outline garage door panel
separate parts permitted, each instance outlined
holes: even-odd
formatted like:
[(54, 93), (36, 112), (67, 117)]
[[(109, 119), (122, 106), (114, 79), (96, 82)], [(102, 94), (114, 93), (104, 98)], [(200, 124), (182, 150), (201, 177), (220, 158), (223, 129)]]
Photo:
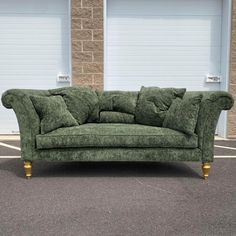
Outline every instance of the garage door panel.
[[(220, 46), (221, 42), (221, 31), (218, 30), (221, 26), (221, 17), (197, 17), (199, 18), (188, 16), (186, 17), (171, 19), (167, 16), (165, 18), (161, 17), (154, 18), (148, 19), (144, 18), (140, 19), (136, 19), (129, 18), (116, 20), (114, 19), (109, 19), (108, 29), (109, 35), (107, 41), (107, 45), (130, 45), (128, 46), (137, 45), (146, 45), (153, 46), (157, 45), (184, 46), (193, 46), (197, 47), (202, 46)], [(186, 25), (186, 20), (188, 23), (188, 28)], [(196, 30), (194, 26), (199, 26)], [(169, 25), (172, 27), (165, 27)]]
[(121, 1), (115, 0), (108, 0), (107, 13), (106, 62), (106, 68), (105, 89), (114, 89), (137, 90), (143, 85), (148, 86), (176, 87), (180, 85), (192, 90), (215, 90), (220, 88), (218, 84), (210, 84), (205, 83), (205, 78), (208, 73), (220, 74), (221, 52), (221, 16), (222, 0), (185, 0), (136, 0)]
[[(55, 30), (54, 27), (54, 22), (52, 18), (56, 18), (55, 19), (59, 18), (64, 20), (68, 20), (67, 17), (69, 16), (65, 15), (53, 15), (55, 14), (48, 15), (42, 16), (44, 17), (37, 15), (36, 17), (34, 14), (20, 15), (20, 16), (16, 14), (9, 14), (5, 15), (1, 15), (1, 19), (0, 26), (3, 30), (8, 29), (9, 26), (12, 27), (12, 25), (15, 26), (19, 26), (23, 29), (22, 30), (28, 29), (29, 26), (32, 26), (36, 28), (36, 29), (40, 29), (42, 26), (43, 23), (43, 28), (48, 29)], [(66, 24), (65, 22), (61, 22), (61, 24), (62, 30), (64, 26), (65, 31), (67, 28)], [(29, 20), (30, 18), (30, 22)]]
[[(158, 82), (154, 82), (156, 77), (152, 77), (152, 74), (142, 75), (138, 77), (136, 76), (131, 77), (133, 76), (132, 75), (127, 77), (124, 75), (120, 75), (127, 81), (126, 83), (127, 87), (123, 87), (119, 82), (116, 82), (122, 77), (118, 76), (117, 76), (112, 83), (108, 82), (108, 86), (115, 86), (117, 90), (122, 90), (129, 91), (131, 86), (133, 87), (133, 90), (138, 90), (142, 85), (143, 87), (143, 81), (147, 82), (150, 86), (158, 86), (163, 88), (168, 87), (185, 88), (186, 83), (188, 83), (188, 78), (184, 78), (180, 75), (179, 78), (180, 82), (177, 85), (173, 86), (174, 81), (169, 76), (165, 75), (159, 75), (162, 76), (163, 80), (159, 80)], [(188, 87), (189, 90), (194, 91), (207, 91), (209, 90), (205, 83), (201, 82), (202, 83), (190, 83)], [(217, 85), (214, 84), (213, 87), (216, 91), (217, 89)], [(135, 86), (133, 86), (133, 85), (135, 81)]]
[(175, 41), (173, 38), (174, 37), (164, 39), (164, 37), (163, 35), (163, 39), (151, 42), (146, 41), (138, 42), (136, 41), (134, 42), (133, 43), (131, 39), (129, 42), (125, 41), (119, 41), (119, 39), (116, 39), (120, 42), (110, 42), (109, 41), (108, 46), (127, 46), (132, 47), (137, 46), (154, 47), (158, 44), (158, 47), (162, 47), (171, 45), (171, 47), (183, 47), (181, 46), (190, 47), (195, 47), (199, 49), (201, 47), (210, 47), (211, 45), (214, 47), (220, 47), (220, 38), (219, 40), (215, 39), (211, 40), (211, 42), (207, 41), (195, 40), (190, 41), (186, 41), (179, 39)]
[[(34, 81), (29, 79), (21, 81), (20, 81), (16, 79), (13, 80), (7, 81), (7, 79), (1, 81), (5, 82), (5, 85), (1, 86), (2, 91), (3, 90), (6, 90), (10, 88), (23, 88), (36, 89), (51, 88), (55, 88), (56, 84), (55, 83), (52, 79), (53, 74), (51, 74), (51, 76), (47, 74), (45, 74), (43, 79), (41, 78), (40, 78), (33, 79), (38, 81)], [(15, 75), (15, 78), (17, 78), (18, 75)], [(23, 74), (22, 77), (24, 76)], [(32, 74), (31, 77), (32, 79)], [(56, 81), (56, 76), (55, 79)]]
[[(70, 85), (65, 83), (60, 84), (56, 81), (58, 73), (70, 74), (70, 55), (69, 51), (70, 45), (70, 34), (69, 23), (70, 17), (68, 8), (69, 4), (68, 0), (43, 0), (39, 1), (33, 0), (21, 0), (23, 1), (12, 0), (6, 1), (0, 0), (0, 32), (1, 36), (0, 45), (0, 51), (1, 55), (0, 62), (0, 80), (1, 84), (0, 95), (6, 90), (12, 88), (45, 89)], [(0, 104), (0, 133), (13, 133), (19, 130), (14, 112), (6, 109)]]
[(134, 65), (134, 64), (118, 65), (119, 64), (114, 65), (110, 65), (110, 69), (109, 67), (108, 72), (109, 70), (114, 71), (112, 70), (123, 71), (130, 71), (128, 70), (134, 71), (151, 70), (153, 73), (158, 72), (168, 72), (167, 70), (171, 69), (172, 70), (175, 72), (179, 71), (183, 73), (184, 72), (191, 71), (189, 72), (206, 71), (206, 73), (209, 69), (208, 65), (200, 65), (196, 66), (192, 65), (181, 65), (177, 63), (174, 65), (167, 64), (169, 65), (163, 64), (161, 63), (157, 65), (153, 62), (151, 63), (153, 64), (146, 63), (138, 64)]
[[(9, 87), (8, 86), (7, 84), (12, 85), (17, 85), (18, 82), (18, 85), (22, 84), (21, 81), (24, 80), (24, 81), (26, 84), (26, 85), (32, 82), (32, 75), (18, 75), (12, 78), (12, 76), (6, 75), (0, 80), (3, 81), (5, 85), (6, 83), (5, 87)], [(39, 81), (42, 85), (47, 83), (51, 76), (48, 76), (48, 74), (46, 75), (34, 76), (35, 80)], [(54, 85), (55, 85), (54, 81), (52, 81)]]
[[(60, 52), (58, 52), (58, 48), (61, 47), (68, 47), (69, 45), (70, 44), (66, 44), (62, 45), (61, 43), (59, 44), (55, 44), (49, 45), (50, 44), (45, 45), (39, 44), (32, 45), (34, 44), (28, 45), (19, 45), (15, 43), (13, 44), (4, 44), (4, 45), (0, 43), (0, 49), (2, 53), (6, 54), (4, 59), (2, 58), (0, 56), (0, 60), (4, 60), (6, 58), (11, 57), (13, 54), (15, 58), (16, 57), (20, 57), (19, 52), (20, 54), (23, 50), (24, 51), (26, 55), (32, 56), (45, 55), (48, 50), (49, 50), (54, 53), (52, 53), (51, 58), (59, 57), (57, 56), (60, 55)], [(13, 58), (11, 59), (15, 59), (15, 60), (17, 59)], [(37, 55), (34, 54), (36, 53)], [(43, 45), (43, 49), (42, 47)]]
[[(108, 29), (115, 32), (118, 30), (130, 30), (135, 31), (135, 30), (139, 31), (140, 27), (140, 24), (145, 27), (142, 27), (144, 32), (148, 31), (153, 30), (153, 27), (157, 27), (158, 30), (171, 30), (175, 31), (182, 30), (188, 30), (192, 31), (201, 30), (199, 31), (207, 30), (221, 23), (220, 15), (210, 16), (212, 15), (205, 16), (201, 15), (197, 16), (188, 15), (176, 16), (165, 15), (161, 16), (150, 16), (148, 12), (147, 15), (138, 17), (127, 17), (123, 16), (109, 17), (109, 22)], [(130, 23), (127, 26), (127, 20)], [(131, 28), (130, 29), (129, 25), (134, 27)], [(117, 26), (114, 30), (113, 26)], [(107, 0), (110, 1), (116, 1), (114, 0)]]
[[(35, 23), (28, 24), (23, 22), (22, 19), (15, 19), (19, 22), (17, 24), (13, 23), (11, 24), (7, 23), (3, 24), (5, 23), (0, 24), (1, 30), (1, 32), (5, 35), (1, 35), (5, 37), (7, 36), (6, 34), (18, 35), (22, 35), (30, 33), (33, 34), (37, 34), (42, 33), (43, 35), (41, 36), (44, 36), (44, 34), (48, 34), (53, 35), (53, 33), (57, 35), (59, 31), (59, 33), (68, 30), (65, 24), (63, 28), (60, 21), (65, 17), (57, 17), (57, 18), (52, 15), (51, 17), (44, 21), (43, 17), (38, 17), (37, 21), (35, 18)], [(5, 17), (1, 17), (1, 21), (4, 21), (8, 22), (11, 17), (7, 17), (9, 19), (4, 19)], [(29, 15), (27, 21), (31, 20), (33, 16), (31, 18)], [(55, 25), (61, 26), (56, 28), (55, 28)], [(18, 18), (17, 15), (16, 18)]]
[[(212, 51), (206, 50), (199, 50), (199, 48), (195, 47), (173, 47), (165, 46), (167, 47), (157, 46), (149, 47), (148, 45), (140, 47), (138, 51), (136, 47), (124, 46), (122, 46), (119, 51), (117, 49), (116, 54), (113, 53), (112, 48), (107, 45), (107, 50), (106, 54), (112, 58), (116, 58), (128, 56), (134, 56), (136, 59), (139, 54), (145, 57), (158, 57), (156, 58), (164, 57), (168, 57), (173, 55), (173, 51), (175, 53), (174, 55), (178, 57), (179, 56), (184, 56), (188, 57), (193, 56), (201, 56), (210, 57), (208, 56), (220, 57), (220, 52), (216, 50), (215, 51), (213, 46)], [(126, 54), (123, 53), (126, 52)], [(161, 53), (156, 53), (159, 52)]]
[[(184, 69), (185, 67), (187, 68), (194, 69), (195, 67), (198, 69), (200, 69), (200, 67), (208, 70), (209, 66), (210, 66), (209, 61), (200, 59), (200, 61), (197, 66), (196, 64), (193, 57), (192, 60), (183, 60), (183, 58), (181, 58), (181, 61), (175, 61), (175, 59), (171, 60), (164, 60), (159, 63), (156, 65), (155, 59), (151, 58), (146, 59), (144, 56), (143, 61), (137, 60), (130, 60), (125, 63), (123, 60), (115, 61), (117, 62), (112, 62), (109, 64), (111, 69), (112, 65), (114, 67), (124, 67), (124, 68), (128, 67), (132, 69), (131, 67), (134, 66), (134, 67), (137, 66), (153, 67), (154, 66), (158, 68), (159, 69), (163, 68), (163, 70), (167, 70), (164, 67), (167, 66), (176, 66), (181, 67), (180, 70)], [(218, 68), (219, 64), (218, 66), (214, 64), (212, 65), (217, 68)]]
[[(157, 60), (162, 60), (159, 64), (169, 63), (170, 64), (186, 64), (184, 63), (191, 64), (196, 64), (195, 61), (198, 60), (200, 65), (204, 65), (209, 63), (209, 58), (212, 55), (195, 55), (194, 53), (191, 55), (180, 54), (176, 53), (176, 54), (172, 56), (170, 55), (160, 56), (162, 55), (150, 55), (152, 56), (147, 55), (143, 55), (142, 58), (143, 62), (142, 60), (141, 63), (139, 58), (137, 58), (137, 54), (133, 53), (134, 54), (130, 54), (125, 57), (121, 55), (115, 57), (116, 61), (114, 62), (113, 63), (114, 57), (113, 55), (109, 56), (108, 56), (111, 61), (113, 61), (108, 64), (111, 65), (120, 64), (125, 63), (126, 65), (131, 64), (140, 64), (151, 63), (155, 64), (156, 59)], [(220, 55), (216, 55), (216, 56), (213, 55), (212, 57), (216, 57), (215, 58), (215, 63), (219, 64), (220, 62)], [(181, 57), (181, 61), (176, 61), (180, 59)], [(124, 61), (126, 58), (126, 64)]]
[[(0, 3), (0, 13), (3, 14), (16, 13), (21, 14), (30, 13), (37, 14), (37, 13), (41, 15), (43, 14), (47, 14), (51, 13), (56, 14), (67, 14), (68, 12), (68, 7), (62, 7), (63, 5), (65, 6), (69, 3), (68, 2), (67, 0), (42, 0), (38, 1), (32, 0), (21, 0), (20, 2), (17, 0), (9, 0), (5, 1), (1, 0)], [(14, 11), (13, 13), (13, 9), (14, 7)]]
[[(172, 33), (174, 32), (161, 32), (156, 35), (151, 36), (151, 33), (150, 33), (146, 35), (144, 34), (140, 35), (140, 33), (132, 33), (132, 37), (130, 37), (130, 32), (110, 35), (109, 41), (107, 43), (108, 46), (113, 45), (126, 45), (126, 44), (130, 46), (139, 45), (147, 45), (152, 46), (159, 45), (157, 46), (163, 45), (167, 45), (176, 46), (174, 45), (184, 46), (189, 45), (197, 47), (202, 46), (219, 46), (221, 42), (219, 35), (219, 32), (215, 31), (216, 32), (212, 32), (212, 34), (206, 33), (205, 34), (201, 32), (200, 33), (184, 32)], [(173, 39), (173, 34), (175, 34), (175, 36)], [(135, 38), (135, 43), (134, 41)]]
[[(141, 69), (137, 69), (137, 73), (135, 73), (129, 70), (117, 70), (116, 76), (114, 76), (113, 72), (109, 72), (109, 69), (106, 75), (110, 77), (110, 81), (107, 81), (110, 85), (119, 83), (122, 84), (119, 86), (123, 86), (125, 90), (128, 83), (128, 81), (124, 79), (130, 77), (128, 76), (138, 77), (142, 79), (142, 85), (149, 86), (150, 86), (147, 82), (146, 77), (149, 76), (153, 76), (151, 77), (156, 79), (152, 82), (157, 85), (161, 83), (168, 83), (168, 81), (163, 77), (172, 77), (173, 81), (175, 81), (172, 85), (172, 87), (176, 86), (179, 84), (179, 80), (177, 84), (176, 82), (177, 79), (181, 79), (184, 76), (188, 77), (188, 86), (191, 86), (193, 82), (194, 83), (201, 84), (199, 83), (204, 83), (203, 80), (199, 80), (199, 77), (202, 76), (202, 72), (197, 70), (195, 71), (185, 71), (185, 73), (179, 70), (175, 71), (170, 70), (168, 71), (152, 70), (147, 70), (145, 71)], [(132, 88), (138, 90), (141, 88), (139, 87), (134, 83)], [(115, 81), (111, 79), (118, 78), (119, 81)], [(124, 82), (122, 83), (119, 82), (121, 81), (125, 81), (125, 85), (124, 87)], [(198, 78), (198, 80), (195, 79)]]
[[(179, 74), (183, 76), (188, 75), (185, 73), (191, 72), (192, 75), (199, 75), (197, 82), (204, 80), (204, 76), (210, 71), (214, 72), (218, 72), (220, 65), (220, 51), (208, 48), (207, 53), (203, 52), (198, 48), (198, 50), (192, 51), (177, 50), (173, 51), (166, 51), (152, 50), (147, 51), (145, 48), (139, 48), (139, 53), (137, 53), (137, 48), (132, 51), (127, 47), (119, 47), (115, 48), (111, 48), (112, 53), (108, 53), (107, 58), (109, 62), (109, 67), (107, 67), (107, 76), (117, 75), (123, 72), (134, 74), (138, 74), (143, 71), (144, 74), (149, 73), (154, 73), (157, 77), (159, 72), (166, 73), (168, 74), (173, 72), (173, 76)], [(195, 76), (194, 78), (190, 78), (190, 80), (195, 80), (196, 78)], [(175, 84), (176, 84), (180, 81), (176, 79)], [(113, 78), (108, 77), (107, 81)], [(144, 79), (143, 84), (147, 83)], [(159, 78), (156, 78), (157, 83)], [(118, 54), (113, 53), (115, 52)], [(109, 46), (108, 49), (109, 52)]]
[[(108, 16), (114, 17), (122, 15), (129, 16), (145, 16), (147, 12), (152, 16), (163, 15), (186, 15), (186, 11), (190, 15), (221, 15), (221, 0), (196, 0), (198, 1), (192, 0), (158, 0), (158, 5), (156, 0), (150, 0), (146, 1), (140, 0), (124, 0), (114, 1), (108, 0), (108, 6), (109, 10), (108, 12)], [(197, 7), (195, 6), (197, 2)]]

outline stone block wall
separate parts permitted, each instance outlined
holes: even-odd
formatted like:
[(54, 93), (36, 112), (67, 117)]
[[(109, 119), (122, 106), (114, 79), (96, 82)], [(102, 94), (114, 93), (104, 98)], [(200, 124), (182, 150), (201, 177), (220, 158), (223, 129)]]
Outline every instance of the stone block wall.
[(71, 18), (72, 36), (72, 83), (75, 85), (83, 85), (90, 86), (97, 89), (102, 90), (103, 88), (103, 21), (103, 0), (72, 0)]

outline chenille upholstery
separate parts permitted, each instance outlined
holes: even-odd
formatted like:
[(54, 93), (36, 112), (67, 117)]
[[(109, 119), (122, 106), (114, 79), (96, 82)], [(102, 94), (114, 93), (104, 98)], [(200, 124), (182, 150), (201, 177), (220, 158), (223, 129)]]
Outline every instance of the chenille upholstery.
[[(5, 92), (2, 96), (2, 102), (5, 107), (9, 109), (13, 109), (16, 114), (20, 129), (21, 143), (21, 158), (25, 161), (43, 160), (52, 161), (189, 161), (212, 162), (213, 158), (214, 135), (218, 119), (222, 110), (229, 110), (233, 105), (233, 98), (229, 93), (220, 91), (183, 92), (186, 90), (179, 90), (171, 89), (172, 95), (168, 98), (166, 108), (164, 105), (164, 116), (161, 115), (157, 122), (151, 119), (152, 124), (142, 124), (142, 117), (146, 119), (144, 113), (137, 119), (138, 111), (143, 112), (140, 107), (137, 110), (137, 104), (139, 104), (140, 92), (121, 92), (117, 91), (109, 92), (100, 92), (74, 87), (46, 91), (40, 90), (12, 89)], [(41, 134), (41, 120), (35, 109), (30, 97), (35, 96), (47, 97), (60, 95), (64, 98), (70, 112), (80, 125), (73, 127), (66, 127), (57, 129), (45, 134)], [(196, 125), (192, 134), (186, 133), (161, 126), (172, 103), (177, 98), (182, 99), (187, 99), (198, 95), (202, 97), (199, 106)], [(83, 96), (81, 97), (80, 91), (85, 91)], [(78, 100), (74, 99), (74, 95), (78, 97)], [(158, 96), (152, 97), (156, 101)], [(83, 108), (82, 104), (89, 107)], [(149, 118), (143, 122), (148, 122)]]
[(74, 117), (71, 114), (68, 110), (66, 105), (62, 97), (60, 96), (52, 96), (48, 97), (36, 96), (31, 96), (30, 98), (41, 121), (40, 128), (41, 126), (41, 133), (44, 134), (59, 128), (62, 127), (66, 127), (77, 126), (78, 124)]
[(50, 95), (58, 95), (62, 96), (71, 114), (72, 114), (79, 124), (84, 124), (87, 120), (92, 119), (90, 120), (95, 120), (98, 118), (97, 115), (98, 114), (96, 108), (98, 108), (98, 103), (99, 101), (96, 92), (86, 87), (71, 87), (67, 88), (62, 88), (49, 90)]
[(178, 98), (175, 99), (172, 103), (169, 109), (166, 114), (163, 124), (163, 128), (164, 127), (172, 129), (177, 130), (190, 135), (194, 134), (196, 126), (199, 111), (200, 105), (202, 99), (202, 95), (201, 94), (191, 97), (187, 96), (182, 99)]
[(137, 103), (135, 115), (136, 121), (137, 123), (142, 124), (157, 126), (162, 126), (162, 124), (165, 118), (165, 116), (174, 99), (183, 97), (186, 90), (186, 89), (164, 88), (162, 89), (158, 87), (142, 87), (140, 91), (139, 96)]
[(99, 94), (99, 117), (97, 121), (100, 123), (135, 123), (135, 112), (138, 96), (138, 92), (115, 91), (114, 91), (106, 91), (104, 92)]
[(101, 111), (100, 114), (99, 123), (119, 123), (134, 124), (135, 122), (134, 115), (126, 113), (119, 112), (113, 111)]
[(197, 134), (187, 135), (181, 132), (166, 128), (157, 127), (135, 124), (102, 124), (90, 123), (74, 127), (58, 129), (46, 134), (37, 135), (36, 140), (36, 148), (40, 149), (59, 148), (88, 147), (102, 147), (106, 148), (113, 147), (122, 147), (127, 148), (132, 147), (136, 148), (145, 147), (159, 147), (164, 148), (168, 147), (177, 148), (197, 148), (198, 145)]

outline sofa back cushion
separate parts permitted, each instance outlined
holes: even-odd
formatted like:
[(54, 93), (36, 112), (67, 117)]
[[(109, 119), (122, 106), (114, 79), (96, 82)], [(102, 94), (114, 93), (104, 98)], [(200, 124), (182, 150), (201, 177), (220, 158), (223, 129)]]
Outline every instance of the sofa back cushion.
[(162, 124), (165, 118), (166, 113), (170, 106), (173, 100), (178, 97), (181, 98), (183, 97), (186, 91), (186, 89), (182, 88), (181, 89), (175, 88), (170, 88), (148, 87), (142, 87), (139, 93), (135, 114), (135, 117), (136, 123), (155, 126), (162, 126)]
[(70, 112), (77, 121), (79, 124), (83, 124), (86, 122), (90, 121), (94, 121), (98, 119), (98, 111), (99, 107), (98, 101), (99, 103), (98, 97), (96, 92), (89, 88), (85, 87), (66, 87), (62, 88), (49, 90), (50, 94), (55, 95), (61, 95), (63, 98)]
[(134, 115), (126, 113), (110, 111), (104, 111), (100, 112), (100, 117), (99, 122), (102, 123), (124, 123), (131, 124), (135, 123), (134, 119)]
[(177, 98), (173, 101), (169, 109), (166, 114), (166, 116), (163, 123), (163, 127), (164, 127), (180, 131), (189, 135), (193, 135), (194, 134), (197, 122), (200, 105), (202, 98), (202, 94), (197, 94), (199, 95), (191, 96), (184, 96), (184, 98), (183, 99)]
[(30, 96), (30, 98), (37, 113), (38, 113), (41, 123), (40, 121), (41, 134), (44, 134), (52, 131), (61, 127), (66, 127), (77, 126), (78, 124), (77, 122), (68, 110), (66, 105), (62, 97), (60, 96), (52, 96), (48, 97), (36, 96)]
[(99, 118), (98, 122), (101, 123), (134, 123), (134, 117), (136, 106), (138, 94), (138, 92), (115, 91), (114, 91), (105, 91), (99, 94)]

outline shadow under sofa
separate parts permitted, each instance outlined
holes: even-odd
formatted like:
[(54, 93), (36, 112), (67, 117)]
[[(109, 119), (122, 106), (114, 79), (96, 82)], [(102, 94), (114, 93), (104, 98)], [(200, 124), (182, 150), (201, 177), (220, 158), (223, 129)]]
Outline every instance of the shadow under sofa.
[[(222, 110), (229, 110), (233, 105), (233, 98), (229, 93), (220, 91), (214, 91), (186, 92), (184, 96), (192, 96), (202, 94), (202, 99), (200, 105), (195, 131), (193, 135), (189, 135), (169, 128), (152, 126), (133, 122), (122, 123), (96, 122), (89, 122), (73, 127), (62, 127), (44, 134), (40, 134), (40, 119), (30, 98), (33, 95), (44, 97), (48, 97), (53, 94), (48, 90), (40, 90), (12, 89), (5, 92), (2, 97), (2, 102), (5, 107), (9, 109), (13, 109), (16, 114), (20, 130), (21, 144), (21, 157), (24, 162), (25, 173), (28, 178), (32, 176), (32, 164), (35, 160), (58, 161), (159, 161), (197, 161), (202, 163), (203, 176), (205, 179), (209, 176), (210, 164), (214, 158), (213, 150), (214, 148), (214, 138), (217, 121)], [(109, 98), (109, 93), (114, 93), (114, 91), (99, 92), (101, 97), (104, 92)], [(139, 96), (137, 92), (127, 92), (133, 96)], [(115, 91), (115, 93), (124, 93), (126, 92)], [(112, 112), (113, 107), (108, 111)]]

